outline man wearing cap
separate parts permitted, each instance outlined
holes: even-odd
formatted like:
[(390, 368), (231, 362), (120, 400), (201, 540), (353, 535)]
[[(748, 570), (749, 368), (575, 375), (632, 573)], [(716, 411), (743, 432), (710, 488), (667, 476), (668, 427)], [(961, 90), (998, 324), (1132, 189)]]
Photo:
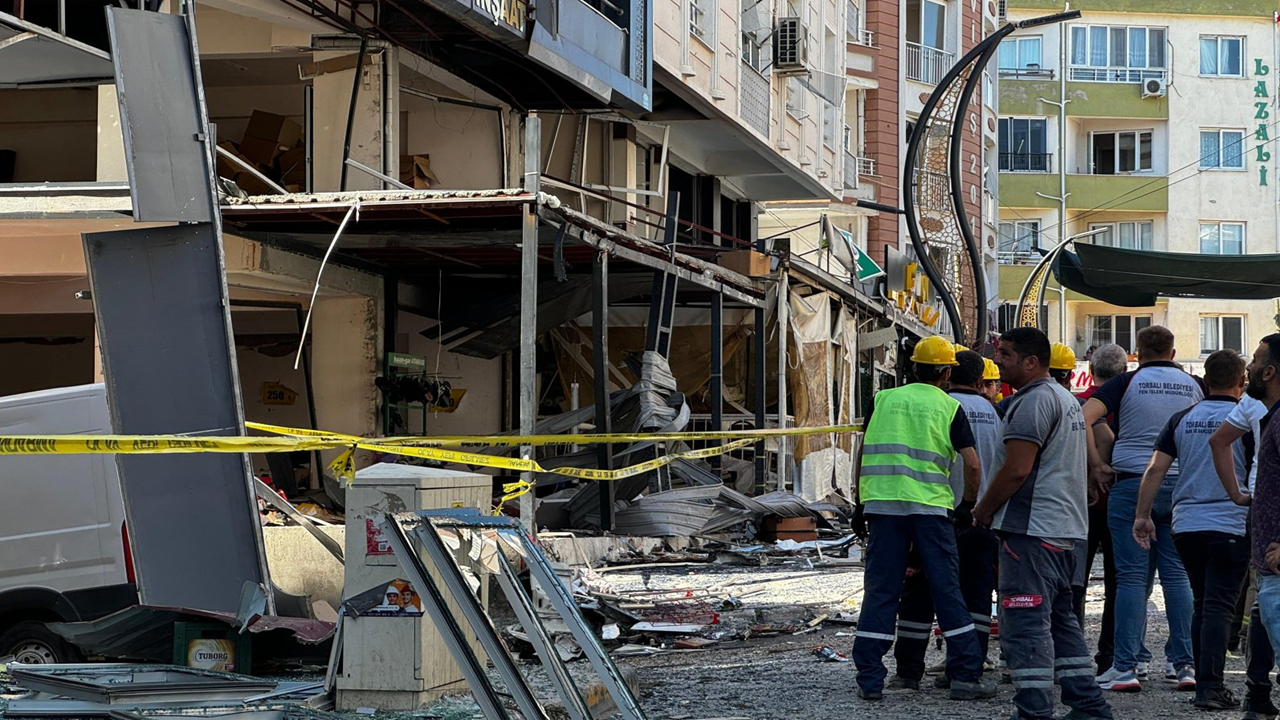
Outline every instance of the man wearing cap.
[(998, 366), (990, 358), (983, 358), (984, 370), (982, 387), (979, 393), (984, 397), (993, 403), (999, 403), (1003, 398), (1001, 390), (1001, 380)]
[(860, 697), (871, 702), (882, 699), (886, 674), (883, 658), (895, 639), (894, 630), (910, 550), (914, 544), (920, 555), (946, 645), (951, 699), (970, 700), (995, 697), (995, 684), (982, 682), (983, 660), (975, 627), (961, 593), (958, 576), (958, 553), (951, 515), (957, 499), (950, 483), (951, 467), (958, 454), (963, 460), (966, 494), (976, 493), (980, 482), (981, 466), (972, 432), (960, 402), (945, 392), (957, 361), (954, 344), (938, 335), (920, 340), (911, 357), (916, 382), (875, 394), (859, 453), (859, 502), (863, 505), (869, 531), (863, 603), (852, 651)]

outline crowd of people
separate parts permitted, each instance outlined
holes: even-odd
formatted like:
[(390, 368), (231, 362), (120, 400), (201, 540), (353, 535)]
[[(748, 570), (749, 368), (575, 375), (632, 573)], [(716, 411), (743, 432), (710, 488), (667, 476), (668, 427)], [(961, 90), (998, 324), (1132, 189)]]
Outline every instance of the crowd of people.
[[(865, 701), (881, 701), (886, 690), (919, 691), (926, 674), (925, 652), (936, 622), (946, 646), (946, 664), (932, 682), (958, 701), (995, 698), (999, 670), (1014, 685), (1014, 718), (1044, 720), (1054, 717), (1056, 686), (1072, 720), (1113, 718), (1106, 692), (1136, 692), (1160, 682), (1187, 692), (1197, 709), (1235, 711), (1243, 706), (1223, 677), (1226, 657), (1243, 627), (1248, 669), (1243, 707), (1245, 720), (1277, 720), (1269, 678), (1276, 659), (1271, 640), (1280, 634), (1280, 423), (1269, 423), (1280, 401), (1280, 333), (1266, 336), (1248, 361), (1233, 350), (1214, 351), (1204, 362), (1203, 378), (1191, 375), (1175, 362), (1175, 337), (1166, 327), (1150, 326), (1136, 335), (1137, 369), (1129, 370), (1126, 350), (1111, 344), (1093, 349), (1088, 364), (1094, 385), (1077, 397), (1070, 391), (1076, 356), (1036, 328), (1016, 328), (1001, 335), (991, 359), (935, 336), (917, 342), (910, 359), (913, 382), (875, 394), (859, 453), (858, 506), (868, 534), (864, 595), (852, 652), (859, 695)], [(1103, 610), (1098, 637), (1085, 636), (1085, 588), (1098, 555), (1103, 563)], [(1168, 630), (1161, 666), (1147, 644), (1148, 603), (1158, 576)], [(892, 646), (896, 667), (892, 679), (883, 661)], [(998, 656), (988, 647), (994, 623), (999, 632)], [(1007, 398), (1000, 397), (1001, 382), (1014, 390)]]

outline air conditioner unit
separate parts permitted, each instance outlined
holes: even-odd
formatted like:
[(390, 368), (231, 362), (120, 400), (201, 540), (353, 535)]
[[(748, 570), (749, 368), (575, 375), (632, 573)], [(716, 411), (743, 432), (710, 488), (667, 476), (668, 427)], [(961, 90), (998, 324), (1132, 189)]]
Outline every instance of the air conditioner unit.
[(1142, 88), (1142, 98), (1164, 97), (1167, 92), (1167, 82), (1162, 78), (1150, 78), (1143, 81)]
[(781, 73), (792, 73), (805, 71), (807, 66), (807, 53), (806, 32), (800, 18), (796, 17), (779, 18), (774, 38), (774, 70)]

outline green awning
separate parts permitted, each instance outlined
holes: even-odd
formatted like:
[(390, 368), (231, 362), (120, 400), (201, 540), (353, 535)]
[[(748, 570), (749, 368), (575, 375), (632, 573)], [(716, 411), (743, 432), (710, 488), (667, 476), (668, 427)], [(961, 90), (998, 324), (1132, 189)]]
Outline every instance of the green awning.
[(1074, 252), (1061, 252), (1054, 262), (1054, 275), (1063, 286), (1093, 298), (1118, 306), (1137, 307), (1154, 305), (1158, 297), (1178, 297), (1257, 300), (1280, 298), (1280, 255), (1209, 255), (1130, 250), (1076, 242)]

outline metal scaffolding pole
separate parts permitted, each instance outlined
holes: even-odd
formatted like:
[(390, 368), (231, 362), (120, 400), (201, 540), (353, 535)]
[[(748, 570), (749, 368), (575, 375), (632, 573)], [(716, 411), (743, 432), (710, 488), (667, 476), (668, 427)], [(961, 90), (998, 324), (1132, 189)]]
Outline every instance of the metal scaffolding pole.
[[(592, 303), (593, 325), (593, 362), (596, 433), (612, 433), (608, 384), (608, 253), (599, 252), (593, 267)], [(615, 498), (615, 484), (611, 482), (598, 482), (600, 530), (610, 532), (613, 528), (613, 513)], [(603, 469), (613, 469), (611, 444), (597, 444), (598, 468)]]
[[(519, 363), (519, 430), (522, 435), (532, 435), (535, 431), (537, 413), (536, 372), (536, 346), (538, 259), (538, 225), (537, 204), (524, 204), (521, 249), (521, 283)], [(525, 121), (525, 156), (524, 190), (535, 195), (540, 191), (540, 119), (530, 112)], [(536, 501), (534, 492), (528, 492), (519, 498), (520, 516), (531, 532), (536, 532)], [(520, 450), (521, 458), (533, 459), (533, 446), (523, 445)], [(521, 477), (525, 482), (532, 483), (536, 480), (531, 472), (524, 472)]]

